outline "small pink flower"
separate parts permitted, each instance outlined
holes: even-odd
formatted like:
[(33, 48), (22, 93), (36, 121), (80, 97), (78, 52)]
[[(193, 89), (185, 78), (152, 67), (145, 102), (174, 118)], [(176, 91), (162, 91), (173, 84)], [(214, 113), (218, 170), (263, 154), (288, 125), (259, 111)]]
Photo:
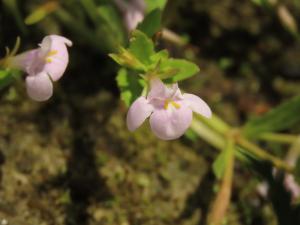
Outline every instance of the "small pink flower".
[(146, 118), (150, 117), (150, 125), (154, 134), (161, 139), (166, 140), (170, 140), (178, 138), (183, 135), (190, 125), (192, 121), (192, 117), (193, 111), (208, 118), (211, 117), (211, 111), (209, 107), (202, 99), (195, 95), (186, 93), (182, 95), (177, 83), (173, 84), (170, 88), (166, 86), (158, 79), (151, 80), (151, 89), (147, 97), (142, 96), (135, 100), (129, 109), (127, 116), (127, 125), (129, 130), (133, 131), (143, 124)]
[(126, 27), (129, 32), (135, 29), (140, 22), (144, 19), (145, 10), (146, 6), (144, 0), (131, 0), (128, 2), (127, 2), (123, 0), (114, 0), (116, 4), (122, 12), (123, 13), (124, 21)]
[(296, 181), (294, 175), (290, 174), (286, 174), (284, 178), (284, 185), (287, 191), (288, 190), (290, 193), (293, 201), (297, 201), (295, 200), (299, 199), (300, 195), (300, 186)]
[(53, 92), (53, 86), (52, 82), (59, 80), (65, 71), (69, 60), (68, 52), (66, 46), (72, 46), (72, 42), (64, 37), (56, 35), (51, 35), (44, 37), (39, 48), (28, 51), (15, 56), (10, 61), (10, 66), (21, 69), (29, 75), (26, 78), (26, 87), (28, 95), (34, 100), (39, 101), (43, 101), (47, 100), (52, 96)]

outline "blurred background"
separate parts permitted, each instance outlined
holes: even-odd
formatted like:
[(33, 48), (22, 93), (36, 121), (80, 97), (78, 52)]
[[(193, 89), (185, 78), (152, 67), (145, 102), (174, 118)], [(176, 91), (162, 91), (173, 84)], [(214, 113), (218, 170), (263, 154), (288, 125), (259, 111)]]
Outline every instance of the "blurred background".
[[(194, 225), (204, 225), (206, 216), (216, 192), (216, 180), (211, 171), (211, 165), (217, 154), (216, 150), (191, 133), (176, 141), (160, 141), (151, 132), (147, 122), (133, 134), (127, 130), (125, 122), (127, 108), (121, 100), (115, 77), (119, 68), (107, 55), (128, 42), (129, 34), (124, 11), (113, 0), (66, 0), (62, 1), (14, 0), (2, 0), (0, 4), (0, 56), (5, 57), (5, 46), (13, 47), (18, 35), (21, 39), (20, 52), (35, 48), (46, 34), (61, 34), (74, 42), (70, 50), (70, 63), (64, 76), (55, 86), (54, 96), (46, 103), (37, 103), (27, 97), (23, 80), (19, 79), (0, 90), (0, 224), (25, 225), (103, 225), (167, 225), (171, 224)], [(163, 8), (163, 26), (169, 30), (157, 38), (158, 47), (167, 49), (173, 57), (181, 57), (197, 62), (202, 72), (181, 84), (186, 91), (199, 95), (208, 102), (214, 112), (231, 125), (240, 126), (250, 117), (263, 114), (281, 102), (300, 93), (300, 47), (298, 27), (300, 20), (300, 0), (175, 0), (165, 1), (147, 0), (143, 14), (157, 6)], [(233, 194), (226, 220), (229, 225), (275, 225), (279, 224), (300, 225), (298, 204), (290, 204), (290, 194), (279, 184), (274, 183), (269, 197), (257, 188), (271, 172), (267, 170), (260, 174), (259, 169), (247, 168), (237, 163), (233, 186)], [(274, 144), (267, 146), (280, 157), (286, 150), (286, 146)], [(292, 131), (299, 133), (299, 128)]]

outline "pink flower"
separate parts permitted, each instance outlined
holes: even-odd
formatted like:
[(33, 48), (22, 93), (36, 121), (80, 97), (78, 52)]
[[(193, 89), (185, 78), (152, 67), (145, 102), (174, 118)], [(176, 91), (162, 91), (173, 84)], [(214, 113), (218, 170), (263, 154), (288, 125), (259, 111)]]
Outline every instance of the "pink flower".
[(135, 29), (140, 22), (144, 19), (144, 15), (146, 6), (144, 0), (131, 0), (128, 2), (127, 2), (123, 0), (114, 0), (116, 4), (122, 12), (123, 13), (124, 21), (126, 27), (128, 31), (131, 31)]
[(151, 89), (147, 96), (147, 97), (142, 96), (135, 100), (129, 109), (127, 116), (127, 125), (129, 130), (133, 131), (143, 124), (146, 118), (150, 117), (150, 125), (154, 134), (161, 139), (166, 140), (170, 140), (178, 138), (183, 135), (190, 125), (192, 121), (192, 117), (193, 111), (208, 118), (211, 117), (211, 111), (209, 107), (202, 99), (195, 95), (186, 93), (182, 94), (177, 84), (173, 84), (170, 88), (166, 86), (158, 79), (151, 80)]
[(26, 87), (28, 95), (34, 100), (39, 101), (43, 101), (47, 100), (52, 96), (53, 92), (53, 82), (59, 80), (64, 73), (66, 69), (69, 59), (68, 53), (66, 45), (71, 47), (72, 42), (64, 37), (56, 35), (51, 35), (44, 37), (39, 48), (28, 51), (15, 56), (10, 60), (10, 64), (12, 67), (21, 69), (25, 71), (28, 75), (26, 78)]
[(295, 178), (294, 175), (290, 174), (286, 174), (284, 177), (284, 185), (287, 191), (288, 190), (290, 193), (293, 201), (296, 201), (300, 196), (300, 187), (298, 183), (297, 183)]

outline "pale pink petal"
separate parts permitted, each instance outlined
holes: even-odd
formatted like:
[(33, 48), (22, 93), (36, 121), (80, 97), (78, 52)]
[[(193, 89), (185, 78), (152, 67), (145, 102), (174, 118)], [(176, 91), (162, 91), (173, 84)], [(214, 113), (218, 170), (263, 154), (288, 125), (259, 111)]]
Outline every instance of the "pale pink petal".
[(52, 96), (53, 92), (53, 86), (51, 81), (49, 77), (46, 73), (43, 72), (36, 75), (30, 75), (26, 77), (26, 86), (27, 92), (30, 97), (31, 98), (36, 101), (43, 101), (47, 100)]
[(114, 0), (114, 1), (116, 5), (123, 14), (124, 19), (124, 23), (126, 27), (129, 32), (135, 29), (136, 29), (137, 26), (139, 22), (141, 22), (144, 18), (144, 14), (146, 6), (144, 0), (132, 0), (128, 1), (120, 0)]
[(192, 110), (184, 105), (180, 105), (182, 106), (178, 109), (176, 109), (171, 107), (167, 110), (163, 109), (156, 109), (150, 117), (150, 125), (152, 130), (155, 135), (161, 139), (166, 140), (170, 140), (178, 138), (183, 135), (190, 125), (192, 120)]
[(130, 107), (127, 116), (127, 126), (130, 131), (133, 131), (142, 125), (142, 124), (148, 116), (149, 117), (153, 110), (153, 109), (152, 105), (149, 104), (145, 97), (138, 97), (140, 98), (136, 99)]
[(295, 200), (299, 198), (300, 194), (300, 186), (296, 181), (294, 175), (290, 174), (286, 174), (284, 178), (284, 185), (286, 189), (290, 192), (293, 200)]
[(125, 14), (125, 22), (127, 30), (130, 31), (134, 30), (137, 26), (144, 18), (144, 13), (135, 9), (133, 9), (131, 10)]
[(37, 66), (38, 65), (41, 70), (45, 64), (40, 65), (39, 54), (40, 48), (36, 48), (38, 49), (29, 50), (10, 58), (9, 63), (9, 67), (12, 68), (23, 70), (23, 71), (28, 73), (29, 74), (35, 74), (35, 69)]
[(52, 42), (60, 42), (65, 44), (70, 47), (72, 46), (72, 41), (62, 36), (58, 35), (48, 35), (47, 37), (46, 35), (42, 41), (41, 46), (45, 45), (43, 44), (47, 45), (47, 44), (43, 42), (48, 42), (49, 44), (49, 41), (51, 45)]
[(155, 78), (150, 81), (150, 92), (148, 94), (147, 98), (150, 100), (155, 98), (159, 98), (161, 99), (166, 97), (167, 88), (164, 84), (160, 79)]
[[(65, 71), (69, 61), (69, 57), (68, 52), (66, 45), (71, 46), (72, 42), (69, 40), (63, 37), (56, 35), (49, 35), (51, 36), (46, 36), (43, 40), (41, 44), (41, 49), (46, 49), (47, 53), (44, 57), (44, 66), (43, 71), (47, 72), (50, 76), (53, 81), (57, 81), (62, 76)], [(44, 50), (41, 51), (44, 52)]]
[(210, 118), (212, 114), (210, 107), (199, 97), (195, 95), (191, 94), (183, 94), (184, 102), (195, 112), (199, 114), (200, 114), (205, 117)]

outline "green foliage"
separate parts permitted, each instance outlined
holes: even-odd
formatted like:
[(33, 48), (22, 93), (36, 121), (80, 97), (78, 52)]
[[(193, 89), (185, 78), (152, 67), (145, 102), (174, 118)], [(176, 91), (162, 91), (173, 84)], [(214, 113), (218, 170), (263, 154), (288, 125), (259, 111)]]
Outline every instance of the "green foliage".
[(121, 92), (121, 98), (125, 103), (128, 106), (137, 98), (140, 96), (143, 89), (143, 80), (139, 79), (137, 79), (134, 75), (129, 73), (127, 69), (121, 68), (123, 69), (120, 69), (117, 75), (116, 80)]
[(226, 167), (226, 160), (228, 153), (227, 155), (227, 151), (221, 151), (213, 163), (212, 168), (215, 175), (219, 180), (223, 175)]
[(166, 5), (167, 1), (168, 0), (145, 0), (147, 7), (147, 11), (150, 12), (155, 9), (159, 8), (159, 9), (163, 10)]
[(25, 24), (27, 25), (31, 25), (39, 22), (45, 18), (51, 13), (57, 9), (58, 7), (58, 2), (50, 1), (48, 2), (46, 2), (39, 7), (37, 8), (25, 18)]
[(186, 60), (180, 59), (174, 59), (170, 58), (161, 62), (160, 69), (161, 67), (162, 78), (165, 78), (164, 75), (166, 75), (172, 71), (171, 76), (172, 74), (171, 78), (168, 79), (169, 82), (177, 82), (189, 78), (199, 72), (199, 67), (195, 64)]
[(147, 66), (151, 65), (151, 56), (155, 54), (154, 47), (154, 45), (151, 39), (150, 39), (143, 33), (141, 31), (135, 30), (132, 34), (132, 36), (130, 40), (129, 51), (130, 53), (136, 57), (136, 59), (143, 63), (146, 67)]
[(267, 0), (252, 0), (253, 3), (262, 7), (265, 7), (270, 5), (269, 1)]
[(138, 25), (137, 29), (145, 33), (148, 37), (152, 37), (155, 33), (159, 31), (161, 27), (161, 23), (162, 11), (159, 9), (155, 9), (149, 13), (142, 22)]
[(0, 70), (0, 90), (4, 88), (14, 81), (15, 77), (19, 76), (21, 74), (15, 71), (9, 70)]
[(137, 30), (133, 32), (128, 49), (120, 48), (119, 53), (115, 54), (109, 54), (109, 56), (115, 60), (119, 65), (138, 71), (142, 70), (145, 74), (150, 73), (154, 73), (162, 79), (168, 79), (169, 82), (175, 82), (186, 79), (194, 75), (199, 71), (199, 67), (193, 63), (186, 60), (169, 58), (168, 51), (164, 50), (157, 52), (154, 51), (154, 45), (151, 39), (146, 36), (143, 32)]
[(186, 134), (184, 134), (186, 138), (187, 138), (193, 142), (194, 142), (198, 140), (198, 136), (196, 132), (190, 128), (184, 133)]
[(138, 70), (147, 71), (147, 67), (148, 67), (152, 64), (151, 57), (155, 54), (153, 42), (143, 33), (137, 30), (132, 33), (132, 38), (130, 39), (130, 43), (128, 49), (121, 48), (119, 49), (119, 53), (115, 54), (109, 54), (109, 56), (115, 60), (119, 65), (135, 70)]
[(44, 9), (37, 9), (28, 16), (26, 17), (25, 22), (26, 25), (31, 25), (36, 23), (40, 21), (45, 18), (48, 14)]
[(251, 120), (244, 125), (243, 133), (249, 137), (254, 138), (265, 132), (274, 132), (279, 131), (290, 128), (290, 127), (294, 126), (300, 122), (300, 96), (296, 96), (290, 100), (280, 105), (274, 109), (262, 116)]
[[(111, 32), (115, 37), (120, 44), (125, 43), (124, 31), (123, 25), (121, 19), (119, 15), (116, 11), (112, 5), (106, 4), (108, 5), (102, 5), (97, 8), (97, 15), (101, 16), (102, 20), (106, 27), (107, 25), (107, 32)], [(100, 24), (99, 26), (103, 27), (104, 26)]]
[(128, 104), (134, 100), (137, 92), (141, 90), (135, 90), (138, 86), (133, 84), (134, 80), (140, 79), (134, 75), (142, 75), (143, 77), (152, 76), (156, 76), (167, 82), (172, 83), (186, 79), (196, 74), (199, 70), (198, 66), (191, 62), (181, 59), (177, 59), (169, 58), (169, 53), (165, 50), (155, 52), (153, 42), (146, 34), (136, 29), (132, 34), (127, 50), (121, 46), (118, 53), (108, 54), (112, 59), (120, 65), (128, 69), (132, 70), (131, 76), (124, 72), (128, 70), (121, 70), (117, 78), (122, 94), (122, 99)]

